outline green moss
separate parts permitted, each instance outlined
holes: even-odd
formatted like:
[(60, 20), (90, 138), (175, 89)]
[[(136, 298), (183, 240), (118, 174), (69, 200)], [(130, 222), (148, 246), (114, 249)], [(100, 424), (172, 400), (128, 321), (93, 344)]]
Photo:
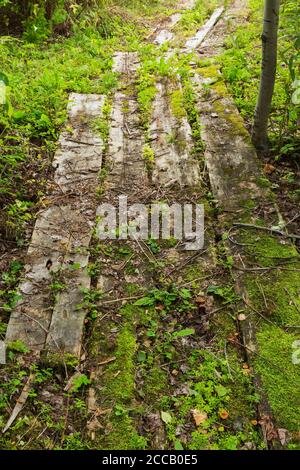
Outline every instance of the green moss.
[(257, 201), (255, 200), (250, 199), (242, 201), (242, 206), (246, 209), (250, 210), (255, 208), (257, 204)]
[(133, 326), (127, 323), (122, 329), (117, 339), (117, 349), (115, 353), (116, 359), (107, 369), (105, 376), (106, 387), (105, 388), (105, 394), (110, 398), (124, 402), (128, 401), (133, 397), (135, 385), (134, 380), (134, 360), (136, 349), (136, 341)]
[(147, 372), (144, 383), (143, 390), (147, 402), (153, 405), (153, 401), (157, 402), (164, 393), (166, 393), (167, 385), (167, 379), (166, 372), (156, 365), (152, 365), (150, 369)]
[[(250, 252), (258, 259), (263, 266), (268, 266), (276, 264), (276, 260), (281, 259), (289, 259), (294, 257), (298, 257), (298, 253), (295, 247), (294, 247), (287, 242), (280, 243), (283, 241), (275, 235), (271, 236), (263, 234), (257, 235), (257, 233), (254, 235), (252, 234), (251, 238), (248, 237), (250, 243), (255, 240), (255, 244), (249, 248)], [(285, 273), (282, 277), (286, 277)]]
[(146, 168), (149, 173), (152, 173), (155, 162), (155, 153), (149, 144), (145, 144), (143, 148), (143, 158), (145, 162)]
[(258, 177), (255, 182), (256, 182), (256, 184), (262, 188), (270, 188), (271, 184), (271, 182), (266, 177), (262, 175), (263, 176)]
[(292, 363), (292, 344), (297, 338), (294, 327), (299, 325), (300, 300), (299, 295), (299, 273), (300, 265), (298, 253), (294, 246), (276, 236), (272, 236), (259, 232), (251, 233), (242, 233), (242, 241), (248, 244), (247, 248), (249, 261), (253, 261), (261, 266), (272, 268), (261, 277), (258, 273), (245, 275), (244, 280), (251, 304), (269, 320), (268, 322), (257, 316), (256, 321), (257, 331), (258, 354), (254, 360), (254, 369), (260, 376), (272, 410), (279, 427), (283, 427), (291, 431), (299, 430), (300, 418), (300, 367)]
[(198, 72), (205, 78), (211, 78), (212, 80), (217, 78), (218, 80), (220, 77), (220, 73), (218, 65), (212, 64), (211, 65), (205, 66), (198, 69)]
[(214, 101), (214, 108), (216, 112), (219, 116), (227, 121), (230, 125), (230, 129), (226, 130), (234, 136), (236, 135), (241, 136), (251, 145), (251, 141), (250, 136), (248, 132), (245, 127), (244, 122), (242, 118), (238, 112), (236, 112), (235, 108), (230, 109), (230, 108), (225, 106), (220, 100)]
[(144, 437), (139, 435), (133, 427), (131, 418), (125, 413), (125, 414), (119, 417), (115, 416), (112, 418), (111, 423), (112, 429), (108, 436), (106, 444), (104, 449), (111, 450), (141, 450), (145, 449), (147, 445), (147, 441)]
[[(147, 443), (144, 437), (140, 436), (136, 430), (133, 413), (135, 394), (135, 358), (137, 347), (134, 327), (137, 310), (133, 305), (126, 305), (121, 311), (123, 318), (123, 323), (116, 341), (116, 348), (114, 352), (115, 361), (106, 367), (105, 372), (101, 381), (101, 396), (105, 396), (107, 406), (111, 407), (112, 411), (106, 424), (109, 433), (99, 437), (97, 445), (97, 449), (112, 449), (125, 450), (144, 449)], [(109, 324), (103, 341), (105, 341), (110, 329)], [(100, 351), (103, 352), (103, 344)]]
[(300, 419), (300, 366), (293, 364), (292, 359), (293, 350), (292, 345), (295, 340), (299, 339), (298, 335), (291, 334), (284, 332), (281, 328), (270, 325), (264, 325), (257, 334), (257, 338), (259, 349), (259, 354), (255, 360), (255, 368), (262, 378), (262, 382), (267, 394), (273, 411), (279, 427), (287, 428), (290, 431), (299, 431)]
[(182, 90), (179, 89), (172, 92), (170, 99), (172, 114), (179, 120), (180, 120), (185, 117), (186, 117), (186, 113), (184, 105), (184, 96)]
[(263, 279), (254, 275), (249, 275), (245, 276), (245, 283), (251, 300), (257, 308), (262, 307), (265, 311), (266, 309), (263, 293), (265, 297), (268, 305), (268, 314), (272, 320), (283, 326), (299, 325), (300, 298), (299, 300), (299, 275), (300, 263), (297, 259), (298, 255), (297, 250), (292, 246), (288, 244), (282, 244), (278, 238), (266, 235), (259, 235), (255, 234), (246, 235), (242, 238), (249, 244), (248, 251), (257, 263), (261, 266), (274, 268), (279, 264), (278, 269), (272, 269), (265, 275)]

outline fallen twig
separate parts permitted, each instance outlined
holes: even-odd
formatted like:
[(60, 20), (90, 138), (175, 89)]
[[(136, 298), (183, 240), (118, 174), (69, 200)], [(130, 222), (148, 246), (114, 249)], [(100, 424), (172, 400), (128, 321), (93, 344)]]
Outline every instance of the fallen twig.
[(30, 386), (35, 376), (35, 374), (30, 374), (26, 383), (22, 391), (20, 396), (17, 400), (16, 404), (3, 430), (2, 431), (3, 434), (9, 429), (19, 414), (22, 410), (26, 402), (29, 395), (30, 390)]
[(247, 307), (251, 309), (252, 311), (258, 315), (263, 319), (274, 326), (275, 326), (275, 324), (256, 309), (243, 297), (243, 301)]
[(180, 270), (190, 263), (191, 262), (198, 258), (200, 256), (204, 254), (209, 250), (205, 249), (198, 252), (190, 257), (178, 266), (172, 269), (168, 274), (169, 277), (171, 274)]
[(98, 365), (105, 365), (110, 363), (116, 360), (116, 359), (115, 355), (114, 357), (109, 358), (98, 363)]
[(289, 234), (284, 232), (280, 230), (274, 229), (268, 227), (255, 225), (256, 224), (238, 223), (233, 223), (233, 227), (239, 227), (249, 229), (256, 229), (256, 230), (269, 232), (273, 234), (279, 235), (285, 238), (295, 239), (300, 240), (300, 235), (294, 234)]

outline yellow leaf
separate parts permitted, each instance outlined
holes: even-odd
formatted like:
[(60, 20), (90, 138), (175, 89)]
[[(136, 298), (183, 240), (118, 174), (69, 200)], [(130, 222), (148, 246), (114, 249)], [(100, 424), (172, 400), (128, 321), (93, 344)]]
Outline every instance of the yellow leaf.
[(221, 419), (226, 420), (229, 416), (229, 414), (227, 410), (223, 409), (222, 408), (219, 412), (219, 415)]

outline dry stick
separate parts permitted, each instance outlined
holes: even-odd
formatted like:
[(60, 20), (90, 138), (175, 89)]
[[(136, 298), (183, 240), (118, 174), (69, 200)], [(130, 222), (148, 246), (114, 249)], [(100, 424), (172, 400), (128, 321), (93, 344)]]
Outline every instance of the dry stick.
[(144, 254), (150, 263), (153, 262), (156, 264), (157, 264), (157, 260), (156, 259), (153, 255), (151, 251), (152, 250), (149, 250), (152, 256), (152, 260), (149, 256), (142, 246), (142, 245), (139, 240), (138, 240), (136, 236), (134, 236), (134, 239), (138, 245), (143, 254)]
[(61, 439), (61, 445), (63, 444), (65, 439), (65, 435), (68, 419), (69, 413), (69, 409), (70, 397), (68, 394), (67, 398), (66, 411), (65, 415), (64, 426)]
[(183, 268), (192, 261), (193, 261), (201, 255), (206, 253), (209, 250), (207, 249), (203, 250), (202, 250), (195, 254), (190, 257), (186, 260), (180, 265), (179, 266), (172, 269), (168, 274), (169, 277), (171, 274), (180, 270)]
[(244, 297), (242, 299), (246, 306), (252, 310), (252, 311), (258, 315), (263, 319), (269, 323), (274, 326), (276, 326), (275, 323), (274, 323), (266, 317), (260, 312), (253, 307), (249, 302), (248, 303)]
[(262, 287), (258, 282), (256, 278), (255, 281), (255, 282), (259, 289), (263, 297), (266, 309), (268, 309), (268, 306), (266, 298), (264, 291)]
[(294, 306), (299, 314), (300, 314), (300, 310), (294, 299), (290, 293), (288, 289), (288, 288), (285, 287), (284, 289), (289, 296)]
[(238, 242), (231, 237), (231, 232), (233, 231), (234, 227), (231, 227), (228, 232), (228, 240), (232, 243), (238, 246), (250, 246), (254, 244), (251, 243), (244, 243)]
[(290, 220), (285, 224), (285, 228), (287, 226), (296, 220), (300, 217), (300, 213), (297, 214)]
[(234, 382), (233, 375), (232, 377), (231, 370), (231, 366), (230, 368), (227, 352), (227, 342), (225, 339), (224, 346), (224, 353), (225, 357), (228, 370), (229, 375), (231, 380), (233, 381), (231, 382)]
[(114, 357), (109, 358), (98, 363), (99, 366), (105, 365), (115, 361), (116, 359), (115, 355)]
[(300, 272), (300, 269), (293, 269), (285, 268), (279, 265), (279, 266), (258, 267), (250, 268), (244, 268), (234, 265), (233, 264), (233, 268), (240, 271), (250, 272), (254, 272), (258, 271), (263, 272), (274, 270), (278, 270), (292, 272)]
[(128, 301), (135, 300), (139, 299), (143, 297), (143, 294), (142, 294), (139, 296), (128, 297), (115, 299), (104, 301), (100, 301), (101, 305), (111, 304), (120, 302), (124, 301)]
[(238, 227), (252, 229), (256, 229), (256, 230), (269, 232), (272, 234), (276, 234), (286, 238), (288, 238), (300, 240), (300, 235), (294, 234), (289, 234), (282, 231), (263, 226), (258, 226), (254, 224), (240, 223), (233, 223), (233, 227)]
[(39, 416), (43, 413), (41, 411), (34, 419), (32, 424), (20, 437), (17, 443), (18, 446), (20, 443), (27, 434), (33, 430), (35, 426), (38, 421)]
[(24, 406), (29, 395), (30, 389), (30, 385), (33, 380), (35, 376), (36, 375), (31, 373), (28, 378), (26, 383), (21, 393), (21, 394), (17, 400), (16, 404), (4, 428), (2, 431), (2, 435), (3, 434), (8, 430), (22, 410)]
[(203, 281), (211, 278), (214, 277), (214, 274), (210, 274), (210, 275), (199, 278), (194, 279), (191, 281), (184, 283), (179, 286), (179, 288), (186, 287), (194, 283), (194, 282)]
[(39, 439), (45, 432), (48, 428), (48, 426), (47, 426), (38, 434), (39, 435), (35, 438), (32, 436), (27, 443), (23, 446), (22, 450), (23, 450), (35, 439), (36, 441), (40, 440)]

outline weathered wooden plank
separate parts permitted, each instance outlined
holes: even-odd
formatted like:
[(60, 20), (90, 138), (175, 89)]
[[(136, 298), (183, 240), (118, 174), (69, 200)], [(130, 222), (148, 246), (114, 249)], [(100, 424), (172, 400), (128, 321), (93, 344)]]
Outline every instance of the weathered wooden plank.
[(244, 126), (244, 122), (230, 96), (224, 88), (224, 94), (220, 94), (212, 87), (210, 91), (210, 97), (205, 91), (205, 98), (201, 94), (203, 90), (203, 85), (207, 83), (207, 79), (195, 74), (194, 81), (198, 95), (198, 106), (201, 124), (201, 132), (205, 147), (205, 159), (209, 172), (210, 180), (214, 193), (221, 204), (230, 210), (240, 206), (245, 201), (262, 196), (263, 190), (257, 183), (258, 179), (261, 175), (261, 171), (258, 159), (248, 133)]
[[(154, 37), (153, 42), (158, 45), (162, 45), (169, 41), (170, 41), (174, 38), (174, 34), (172, 29), (180, 20), (182, 16), (182, 13), (178, 11), (170, 16), (167, 21), (167, 23), (165, 27), (156, 31)], [(184, 0), (177, 5), (178, 10), (185, 10), (194, 8), (196, 0)]]
[(101, 137), (96, 135), (92, 128), (93, 122), (96, 118), (101, 116), (100, 111), (104, 102), (104, 97), (97, 95), (86, 95), (71, 93), (68, 108), (68, 125), (67, 130), (63, 131), (59, 140), (59, 145), (52, 164), (56, 168), (54, 180), (64, 192), (78, 183), (82, 183), (86, 184), (86, 180), (94, 180), (101, 167), (103, 144)]
[[(97, 186), (98, 172), (101, 168), (103, 144), (100, 137), (93, 132), (93, 119), (101, 117), (104, 97), (99, 95), (89, 95), (71, 94), (68, 109), (68, 131), (62, 133), (53, 163), (56, 169), (54, 180), (57, 184), (58, 191), (49, 207), (39, 213), (36, 222), (28, 252), (24, 278), (19, 287), (19, 292), (22, 297), (11, 316), (6, 335), (6, 344), (20, 339), (32, 350), (38, 353), (47, 346), (51, 349), (54, 343), (56, 350), (78, 354), (80, 349), (80, 338), (83, 320), (74, 315), (75, 306), (82, 297), (81, 287), (88, 287), (89, 281), (85, 268), (87, 264), (87, 249), (89, 245), (95, 214), (94, 192)], [(54, 277), (66, 288), (55, 297), (52, 287)], [(89, 194), (85, 194), (88, 186)], [(61, 192), (65, 194), (61, 199)]]
[(171, 95), (173, 91), (180, 88), (179, 82), (175, 85), (168, 81), (157, 82), (157, 91), (153, 106), (151, 122), (149, 131), (151, 146), (154, 152), (154, 157), (155, 163), (152, 176), (152, 182), (164, 185), (169, 185), (177, 183), (183, 186), (194, 186), (199, 180), (199, 164), (193, 153), (193, 145), (192, 132), (186, 116), (177, 118), (172, 112), (171, 105)]
[[(144, 134), (141, 126), (140, 117), (136, 95), (134, 93), (121, 90), (116, 92), (113, 103), (109, 138), (108, 157), (109, 173), (107, 181), (109, 187), (124, 187), (133, 178), (142, 184), (147, 178), (144, 159), (143, 158)], [(114, 58), (113, 70), (121, 74), (121, 78), (125, 84), (129, 80), (134, 83), (139, 62), (136, 53), (117, 53)]]
[(215, 25), (223, 13), (224, 11), (224, 7), (221, 7), (214, 11), (214, 12), (209, 19), (199, 30), (196, 35), (188, 40), (185, 45), (185, 52), (193, 51), (194, 50), (198, 48)]

